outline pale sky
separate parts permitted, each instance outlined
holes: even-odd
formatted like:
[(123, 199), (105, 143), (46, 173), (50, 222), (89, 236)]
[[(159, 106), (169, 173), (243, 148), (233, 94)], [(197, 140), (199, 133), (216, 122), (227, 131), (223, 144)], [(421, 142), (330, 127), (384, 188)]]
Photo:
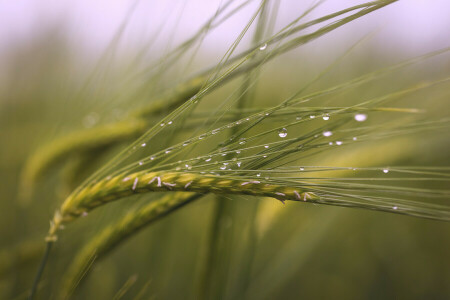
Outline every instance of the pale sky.
[[(39, 32), (54, 25), (64, 28), (64, 33), (73, 44), (93, 53), (100, 53), (116, 31), (135, 1), (81, 0), (15, 0), (13, 1), (0, 1), (0, 55), (15, 43), (30, 40)], [(345, 36), (361, 35), (375, 29), (380, 29), (379, 35), (384, 40), (417, 54), (450, 46), (450, 0), (402, 0), (366, 17), (355, 25), (349, 24), (351, 32)], [(163, 1), (155, 0), (149, 1), (141, 0), (134, 12), (126, 36), (126, 42), (132, 47), (149, 39), (157, 30), (161, 31), (158, 41), (166, 42), (173, 35), (173, 43), (192, 34), (215, 10), (223, 0), (175, 0)], [(205, 44), (212, 49), (222, 49), (230, 45), (256, 8), (259, 2), (255, 0), (239, 15), (230, 20), (223, 28), (219, 28)], [(315, 1), (282, 0), (279, 12), (279, 21), (285, 23), (302, 13), (302, 7), (308, 6)], [(352, 0), (328, 0), (314, 12), (313, 16), (318, 16), (364, 2)], [(166, 26), (159, 28), (165, 19)], [(237, 4), (243, 0), (235, 0)]]

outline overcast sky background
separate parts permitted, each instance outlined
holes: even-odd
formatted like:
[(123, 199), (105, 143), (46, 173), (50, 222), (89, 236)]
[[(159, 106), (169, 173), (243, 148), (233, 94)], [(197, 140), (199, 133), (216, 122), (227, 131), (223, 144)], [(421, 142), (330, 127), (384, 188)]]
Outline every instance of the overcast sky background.
[[(87, 53), (98, 54), (103, 50), (129, 11), (135, 1), (49, 0), (21, 0), (7, 1), (0, 1), (0, 56), (17, 43), (25, 43), (31, 40), (46, 29), (56, 26), (62, 29), (69, 41)], [(344, 36), (349, 38), (356, 37), (375, 29), (380, 29), (377, 40), (381, 43), (393, 45), (400, 49), (416, 54), (450, 46), (450, 0), (402, 0), (358, 21), (356, 25), (348, 25), (350, 33), (344, 31), (340, 37)], [(140, 0), (134, 12), (127, 30), (125, 43), (132, 46), (142, 44), (160, 31), (158, 39), (159, 43), (166, 43), (172, 35), (172, 45), (179, 39), (186, 38), (202, 25), (215, 11), (220, 3), (225, 2), (218, 0), (190, 0), (150, 1)], [(228, 47), (256, 9), (259, 2), (255, 0), (239, 15), (230, 20), (225, 26), (218, 29), (204, 44), (212, 51)], [(314, 1), (286, 0), (282, 2), (278, 18), (280, 26), (297, 16)], [(352, 0), (328, 0), (317, 9), (312, 16), (318, 16), (364, 2)], [(162, 21), (168, 21), (161, 29)]]

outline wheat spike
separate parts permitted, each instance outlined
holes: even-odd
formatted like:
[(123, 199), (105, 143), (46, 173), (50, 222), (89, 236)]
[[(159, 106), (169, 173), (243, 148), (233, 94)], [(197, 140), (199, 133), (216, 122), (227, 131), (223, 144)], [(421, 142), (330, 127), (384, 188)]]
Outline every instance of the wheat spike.
[(132, 120), (101, 126), (84, 131), (76, 132), (56, 140), (36, 152), (29, 158), (21, 175), (22, 193), (20, 198), (25, 200), (29, 199), (29, 195), (32, 191), (37, 179), (53, 166), (64, 160), (71, 155), (83, 153), (117, 144), (128, 140), (133, 137), (139, 136), (142, 132), (146, 130), (146, 122), (139, 120)]
[(149, 172), (143, 171), (130, 174), (123, 174), (109, 178), (109, 177), (89, 185), (69, 196), (62, 205), (60, 210), (55, 213), (47, 239), (52, 240), (56, 240), (56, 233), (58, 229), (62, 224), (73, 220), (95, 208), (112, 201), (138, 193), (172, 191), (224, 194), (237, 194), (259, 196), (263, 196), (275, 198), (283, 202), (287, 200), (299, 201), (318, 200), (318, 196), (312, 193), (297, 187), (280, 185), (262, 181), (247, 180), (233, 177), (206, 175), (195, 173), (169, 172)]
[(104, 229), (85, 245), (73, 260), (66, 273), (63, 279), (62, 286), (60, 293), (62, 299), (70, 295), (86, 274), (94, 259), (98, 260), (124, 240), (149, 224), (161, 218), (179, 208), (201, 197), (201, 195), (192, 193), (175, 193), (163, 197), (147, 204), (136, 211), (132, 211), (128, 213), (117, 222), (109, 226)]
[[(43, 174), (54, 164), (68, 157), (76, 151), (88, 151), (102, 144), (115, 145), (145, 132), (148, 122), (147, 117), (170, 111), (177, 107), (199, 92), (208, 80), (214, 73), (215, 67), (185, 81), (162, 95), (159, 99), (131, 114), (129, 119), (123, 123), (134, 122), (142, 124), (131, 130), (126, 134), (120, 133), (121, 124), (112, 124), (90, 130), (81, 131), (52, 143), (35, 153), (28, 161), (22, 176), (21, 199), (28, 199), (37, 178)], [(266, 41), (268, 45), (272, 44), (305, 29), (349, 12), (361, 9), (360, 11), (327, 25), (312, 33), (305, 34), (288, 41), (272, 52), (268, 52), (252, 62), (244, 65), (242, 64), (258, 52), (259, 46), (252, 48), (237, 55), (226, 62), (226, 66), (232, 65), (225, 74), (219, 77), (220, 84), (209, 85), (202, 93), (203, 95), (217, 87), (221, 86), (226, 82), (242, 74), (252, 70), (264, 63), (286, 52), (309, 42), (373, 11), (377, 10), (398, 0), (388, 0), (370, 2), (352, 7), (294, 27), (293, 26), (298, 20), (282, 30)], [(97, 140), (92, 141), (91, 136), (97, 136)]]

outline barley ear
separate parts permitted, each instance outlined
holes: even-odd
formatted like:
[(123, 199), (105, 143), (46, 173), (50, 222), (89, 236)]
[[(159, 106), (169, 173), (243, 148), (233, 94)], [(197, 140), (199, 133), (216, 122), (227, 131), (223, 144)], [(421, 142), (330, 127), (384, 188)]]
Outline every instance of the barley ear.
[(316, 194), (296, 186), (291, 186), (262, 181), (251, 180), (249, 181), (243, 178), (235, 177), (216, 176), (194, 173), (172, 172), (150, 172), (143, 171), (130, 174), (122, 174), (92, 183), (71, 195), (66, 200), (55, 214), (51, 224), (47, 240), (56, 240), (56, 233), (61, 225), (72, 221), (100, 206), (127, 196), (140, 193), (157, 192), (187, 192), (225, 194), (236, 194), (271, 197), (279, 200), (283, 202), (286, 200), (301, 201), (318, 200), (320, 198)]
[(92, 265), (118, 246), (129, 237), (135, 234), (140, 230), (172, 212), (201, 197), (201, 195), (192, 193), (176, 193), (164, 196), (160, 199), (151, 202), (138, 209), (128, 213), (115, 223), (107, 227), (93, 237), (78, 253), (68, 268), (64, 276), (60, 293), (62, 299), (72, 294), (75, 288), (79, 285), (81, 281), (87, 274)]

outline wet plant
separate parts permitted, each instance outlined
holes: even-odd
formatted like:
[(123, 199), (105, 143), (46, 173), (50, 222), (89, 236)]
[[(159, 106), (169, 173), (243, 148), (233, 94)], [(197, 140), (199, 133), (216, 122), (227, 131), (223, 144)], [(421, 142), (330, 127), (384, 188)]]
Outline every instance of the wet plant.
[[(413, 78), (386, 87), (394, 78), (431, 60), (448, 58), (448, 48), (439, 50), (383, 67), (378, 67), (348, 79), (337, 82), (326, 79), (360, 47), (370, 39), (371, 34), (353, 45), (305, 82), (297, 83), (290, 95), (267, 100), (257, 92), (266, 67), (286, 53), (331, 34), (336, 30), (397, 1), (371, 1), (311, 20), (310, 15), (322, 2), (316, 3), (279, 29), (275, 27), (279, 2), (263, 0), (257, 6), (236, 38), (217, 63), (201, 72), (175, 80), (164, 90), (157, 89), (166, 73), (186, 58), (184, 54), (193, 51), (187, 59), (188, 66), (207, 35), (245, 8), (252, 1), (226, 1), (196, 33), (151, 64), (137, 64), (123, 80), (123, 86), (129, 85), (127, 100), (151, 91), (152, 97), (136, 104), (136, 109), (121, 119), (75, 131), (50, 142), (31, 154), (22, 171), (20, 189), (21, 199), (34, 199), (39, 192), (38, 186), (61, 165), (65, 165), (68, 176), (55, 179), (71, 191), (52, 204), (55, 209), (46, 238), (47, 247), (30, 294), (32, 299), (36, 294), (45, 268), (54, 268), (56, 258), (50, 250), (55, 246), (63, 248), (72, 236), (78, 242), (51, 293), (59, 299), (75, 297), (98, 263), (143, 229), (173, 217), (172, 213), (184, 211), (194, 203), (209, 201), (213, 207), (210, 220), (204, 225), (210, 233), (203, 249), (204, 257), (190, 297), (203, 299), (232, 298), (258, 298), (258, 286), (267, 284), (270, 274), (286, 263), (282, 259), (257, 271), (257, 248), (263, 242), (259, 235), (258, 217), (264, 213), (263, 200), (269, 198), (287, 211), (294, 206), (336, 206), (378, 211), (440, 221), (450, 221), (449, 189), (450, 166), (423, 166), (413, 162), (418, 154), (417, 137), (448, 130), (450, 119), (435, 115), (431, 118), (417, 100), (405, 106), (405, 100), (429, 93), (440, 99), (449, 85), (449, 74), (440, 74), (426, 81)], [(241, 251), (243, 259), (238, 270), (231, 270), (227, 263), (231, 261), (227, 254), (241, 229), (246, 233)], [(115, 294), (117, 298), (123, 297), (137, 280), (132, 275)], [(230, 217), (240, 213), (245, 215), (240, 225), (226, 225)], [(83, 232), (83, 226), (89, 230), (88, 238), (77, 238), (77, 232)], [(94, 225), (93, 215), (100, 216), (103, 223)], [(252, 39), (250, 45), (243, 47), (244, 39)], [(230, 272), (240, 279), (238, 283), (233, 282)], [(34, 205), (34, 201), (25, 202), (25, 208)], [(116, 46), (113, 42), (107, 51), (113, 51)], [(259, 201), (248, 206), (248, 199)], [(434, 142), (440, 148), (438, 137)]]

